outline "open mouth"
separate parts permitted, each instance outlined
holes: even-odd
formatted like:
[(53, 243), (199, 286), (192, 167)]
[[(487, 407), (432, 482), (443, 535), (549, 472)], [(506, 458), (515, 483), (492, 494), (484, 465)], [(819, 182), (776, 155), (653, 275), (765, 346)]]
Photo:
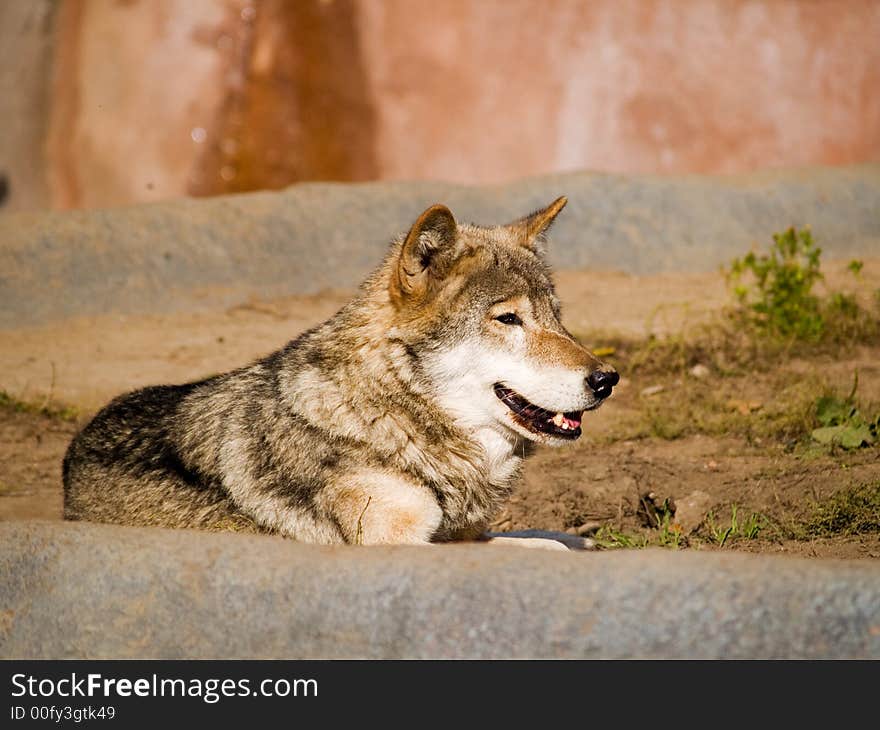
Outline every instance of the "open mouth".
[(508, 387), (495, 383), (494, 388), (496, 396), (509, 408), (517, 422), (525, 428), (536, 433), (542, 433), (573, 440), (578, 438), (581, 434), (581, 423), (583, 411), (559, 412), (549, 411), (531, 403), (526, 399)]

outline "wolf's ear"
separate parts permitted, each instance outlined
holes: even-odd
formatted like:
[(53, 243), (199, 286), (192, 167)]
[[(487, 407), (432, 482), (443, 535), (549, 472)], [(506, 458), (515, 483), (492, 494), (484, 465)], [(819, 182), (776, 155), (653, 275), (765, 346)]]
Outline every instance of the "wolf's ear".
[(457, 224), (450, 210), (444, 205), (436, 204), (424, 211), (413, 225), (401, 247), (395, 274), (392, 278), (391, 287), (392, 293), (402, 297), (420, 296), (427, 292), (432, 278), (443, 278), (445, 253), (455, 247), (458, 231)]
[(566, 196), (561, 196), (546, 207), (535, 212), (506, 226), (514, 234), (514, 241), (520, 245), (537, 252), (542, 251), (543, 236), (558, 215), (568, 202)]

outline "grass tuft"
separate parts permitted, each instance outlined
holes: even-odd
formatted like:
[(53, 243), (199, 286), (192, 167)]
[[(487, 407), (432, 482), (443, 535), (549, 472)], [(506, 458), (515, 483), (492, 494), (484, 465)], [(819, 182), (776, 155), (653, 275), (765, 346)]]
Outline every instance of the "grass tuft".
[(40, 402), (22, 400), (13, 396), (4, 390), (0, 389), (0, 409), (22, 413), (38, 414), (50, 418), (70, 422), (77, 422), (81, 412), (76, 407), (59, 404), (47, 398)]
[(854, 535), (880, 532), (880, 480), (838, 491), (829, 498), (815, 504), (812, 516), (796, 529), (794, 536), (803, 539), (844, 535)]
[(720, 548), (733, 543), (744, 540), (753, 540), (758, 538), (761, 532), (766, 530), (771, 523), (767, 517), (758, 513), (750, 512), (743, 517), (740, 513), (738, 505), (732, 504), (730, 508), (730, 516), (726, 521), (715, 522), (718, 518), (714, 512), (710, 512), (706, 519), (706, 525), (704, 531), (715, 545)]

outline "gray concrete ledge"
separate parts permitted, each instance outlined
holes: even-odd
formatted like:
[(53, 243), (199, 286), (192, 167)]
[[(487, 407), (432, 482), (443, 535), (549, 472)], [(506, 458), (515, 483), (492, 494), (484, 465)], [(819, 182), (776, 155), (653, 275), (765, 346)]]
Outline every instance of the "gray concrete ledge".
[(553, 229), (552, 262), (558, 268), (614, 269), (635, 273), (712, 270), (754, 244), (769, 244), (771, 234), (790, 225), (811, 225), (819, 242), (831, 256), (880, 255), (880, 164), (843, 168), (820, 168), (732, 177), (648, 177), (577, 173), (521, 180), (507, 185), (474, 187), (436, 183), (303, 184), (278, 192), (180, 201), (109, 210), (0, 215), (0, 329), (36, 324), (76, 315), (161, 312), (239, 302), (248, 297), (314, 293), (327, 288), (352, 288), (377, 265), (394, 235), (405, 230), (428, 204), (445, 201), (459, 218), (487, 225), (512, 220), (565, 193), (571, 202)]
[(331, 548), (300, 545), (282, 538), (81, 524), (32, 522), (0, 524), (0, 658), (337, 658), (671, 657), (699, 658), (880, 658), (880, 564), (714, 553), (655, 551), (564, 553), (484, 545), (417, 548)]

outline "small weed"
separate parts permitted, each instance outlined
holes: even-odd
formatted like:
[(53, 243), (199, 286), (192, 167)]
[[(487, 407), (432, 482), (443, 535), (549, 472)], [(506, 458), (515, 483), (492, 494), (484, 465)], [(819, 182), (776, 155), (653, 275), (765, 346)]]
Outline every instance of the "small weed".
[(745, 519), (741, 519), (738, 505), (732, 504), (729, 521), (716, 523), (716, 515), (711, 511), (706, 519), (707, 530), (711, 540), (721, 549), (727, 544), (739, 540), (752, 540), (757, 538), (760, 532), (768, 526), (769, 522), (766, 517), (757, 513), (749, 513)]
[(9, 410), (14, 412), (38, 414), (51, 418), (73, 423), (79, 418), (79, 411), (76, 407), (62, 405), (52, 402), (49, 397), (40, 402), (25, 401), (11, 395), (4, 390), (0, 389), (0, 409)]
[(620, 548), (639, 549), (651, 546), (677, 549), (687, 546), (687, 539), (681, 527), (674, 522), (674, 508), (667, 498), (662, 503), (652, 494), (645, 494), (640, 500), (638, 512), (645, 529), (637, 533), (625, 532), (612, 524), (607, 524), (600, 528), (594, 536), (594, 540), (600, 547), (608, 549)]
[(849, 449), (854, 449), (875, 444), (880, 434), (880, 412), (872, 416), (864, 416), (857, 405), (855, 397), (858, 386), (858, 373), (855, 372), (852, 390), (845, 399), (830, 394), (817, 399), (815, 409), (816, 419), (821, 425), (811, 431), (812, 438), (819, 443)]
[(656, 544), (662, 547), (670, 547), (676, 549), (686, 545), (686, 539), (680, 526), (673, 522), (670, 514), (664, 514), (658, 527), (658, 532), (655, 540)]
[(668, 498), (664, 498), (661, 502), (652, 492), (640, 497), (637, 513), (640, 517), (643, 525), (651, 530), (647, 539), (650, 544), (662, 547), (678, 548), (686, 544), (686, 539), (680, 526), (674, 522), (675, 509)]
[(364, 507), (359, 516), (357, 522), (356, 528), (355, 545), (363, 545), (363, 518), (371, 502), (372, 497), (369, 496)]
[(804, 539), (842, 535), (851, 535), (880, 532), (880, 480), (839, 491), (826, 500), (815, 504), (812, 516), (793, 531), (793, 537)]
[(875, 315), (860, 306), (854, 295), (841, 292), (834, 292), (823, 303), (823, 316), (825, 324), (824, 340), (827, 345), (839, 345), (847, 347), (857, 343), (875, 341), (880, 334), (880, 319), (877, 315), (880, 311), (880, 296), (875, 299)]
[(742, 524), (737, 526), (740, 536), (745, 539), (750, 540), (757, 538), (759, 533), (766, 526), (766, 519), (756, 513), (751, 513)]
[(641, 549), (647, 547), (649, 543), (646, 537), (642, 535), (627, 533), (617, 529), (611, 525), (604, 525), (595, 534), (593, 538), (597, 545), (606, 549)]

